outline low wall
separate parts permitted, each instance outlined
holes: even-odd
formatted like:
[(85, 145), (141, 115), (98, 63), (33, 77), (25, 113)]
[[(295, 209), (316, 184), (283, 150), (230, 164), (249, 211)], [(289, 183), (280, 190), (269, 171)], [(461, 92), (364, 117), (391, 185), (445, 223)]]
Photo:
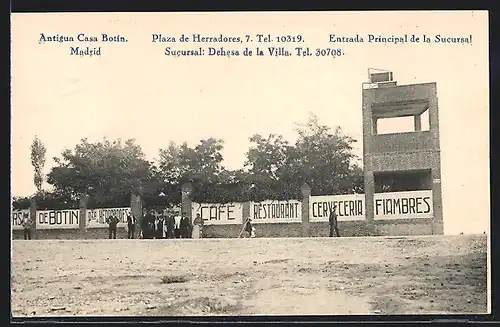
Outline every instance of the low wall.
[(374, 234), (380, 236), (401, 236), (424, 235), (433, 235), (433, 223), (432, 219), (406, 219), (404, 220), (380, 221), (376, 221)]
[[(24, 239), (24, 234), (22, 230), (13, 230), (12, 233), (12, 239), (15, 240), (20, 240)], [(32, 238), (34, 238), (33, 236), (32, 234)]]
[(208, 238), (236, 238), (239, 234), (242, 229), (242, 225), (208, 225), (203, 227), (203, 237)]
[[(256, 234), (257, 237), (302, 237), (302, 224), (298, 223), (277, 223), (275, 224), (255, 224)], [(203, 227), (203, 234), (205, 238), (236, 238), (242, 229), (243, 225), (209, 225)]]
[[(422, 219), (411, 219), (387, 221), (374, 221), (374, 230), (370, 233), (367, 223), (364, 221), (342, 221), (338, 222), (339, 233), (341, 237), (381, 236), (433, 235), (432, 219)], [(256, 237), (302, 237), (302, 224), (298, 223), (277, 223), (275, 224), (255, 224), (256, 233)], [(240, 225), (213, 225), (204, 227), (204, 237), (209, 238), (232, 238), (237, 236), (241, 229)], [(309, 237), (329, 237), (329, 223), (325, 222), (310, 223)]]
[(302, 237), (302, 224), (298, 223), (277, 223), (275, 224), (255, 224), (256, 234), (257, 237)]
[[(338, 227), (339, 233), (341, 237), (347, 237), (368, 236), (369, 232), (365, 221), (338, 221)], [(325, 222), (319, 222), (317, 223), (311, 223), (310, 236), (313, 237), (328, 237), (330, 229), (329, 227), (329, 223)]]
[(79, 229), (38, 229), (40, 230), (36, 230), (36, 238), (39, 239), (80, 239), (80, 233)]
[[(193, 220), (199, 215), (205, 222), (203, 237), (208, 238), (237, 238), (242, 229), (247, 217), (251, 218), (256, 231), (256, 237), (328, 237), (329, 233), (328, 213), (333, 207), (337, 208), (339, 233), (341, 237), (372, 236), (394, 236), (442, 234), (442, 221), (434, 217), (432, 211), (432, 192), (422, 191), (376, 194), (376, 209), (380, 211), (372, 220), (365, 220), (364, 196), (360, 195), (341, 195), (311, 196), (310, 189), (307, 184), (302, 187), (302, 200), (297, 199), (284, 201), (268, 200), (257, 203), (252, 202), (217, 204), (197, 204), (192, 202), (190, 198), (191, 187), (183, 185), (181, 211)], [(106, 214), (120, 212), (121, 222), (117, 230), (117, 239), (127, 238), (126, 221), (126, 215), (131, 213), (137, 217), (141, 216), (143, 212), (140, 196), (132, 194), (130, 208), (87, 209), (87, 197), (81, 197), (80, 209), (71, 209), (58, 212), (51, 210), (42, 210), (38, 215), (35, 202), (30, 209), (13, 213), (13, 227), (19, 228), (21, 218), (29, 214), (33, 221), (32, 230), (32, 239), (107, 239), (109, 231), (105, 222)], [(63, 228), (45, 229), (55, 227), (55, 217), (64, 217), (70, 224)], [(13, 230), (13, 239), (23, 239), (23, 230)], [(135, 239), (139, 235), (137, 225)], [(47, 222), (53, 222), (48, 227)], [(37, 227), (37, 223), (44, 224)]]
[[(82, 239), (79, 229), (41, 229), (36, 231), (36, 235), (33, 234), (31, 235), (32, 239), (64, 239), (69, 240), (78, 239)], [(87, 229), (84, 235), (84, 239), (107, 239), (109, 236), (109, 232), (108, 228), (95, 228), (91, 229)], [(126, 239), (128, 236), (126, 228), (117, 228), (116, 239)], [(15, 240), (20, 240), (24, 239), (24, 235), (23, 230), (13, 230), (12, 237)], [(138, 238), (138, 235), (137, 231), (135, 237)]]
[[(109, 237), (109, 229), (107, 228), (94, 228), (90, 229), (87, 229), (85, 233), (85, 239), (105, 239)], [(122, 227), (118, 227), (117, 229), (116, 236), (117, 239), (124, 239), (128, 238), (127, 229)], [(135, 236), (137, 239), (138, 237), (137, 232)]]
[[(374, 232), (370, 233), (365, 221), (342, 221), (338, 223), (338, 226), (341, 237), (376, 236), (394, 236), (427, 235), (433, 234), (432, 219), (415, 219), (413, 220), (383, 221), (376, 221), (374, 224)], [(275, 224), (255, 224), (257, 237), (302, 237), (302, 224), (298, 223), (279, 223)], [(204, 227), (203, 232), (205, 238), (236, 238), (242, 229), (241, 225), (209, 225)], [(36, 239), (81, 239), (80, 234), (78, 229), (64, 229), (48, 230), (37, 230), (36, 233)], [(325, 222), (319, 222), (317, 223), (310, 223), (309, 237), (329, 237), (329, 224)], [(108, 228), (95, 228), (86, 230), (84, 239), (108, 239)], [(128, 237), (126, 228), (117, 228), (117, 239), (125, 239)], [(24, 235), (22, 230), (14, 230), (12, 235), (15, 240), (23, 239)], [(137, 230), (134, 238), (138, 238)], [(33, 234), (31, 238), (35, 238)]]

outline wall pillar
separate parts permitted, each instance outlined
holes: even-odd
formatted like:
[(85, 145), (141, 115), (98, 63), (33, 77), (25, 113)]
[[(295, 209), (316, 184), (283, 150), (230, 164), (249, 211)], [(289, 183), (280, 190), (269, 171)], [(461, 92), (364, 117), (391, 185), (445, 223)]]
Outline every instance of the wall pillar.
[(309, 237), (310, 235), (310, 229), (309, 208), (310, 202), (311, 190), (310, 186), (306, 183), (305, 182), (301, 188), (302, 198), (301, 210), (302, 228), (302, 237)]
[(242, 203), (242, 224), (244, 224), (247, 218), (254, 218), (250, 216), (251, 212), (251, 207), (252, 203), (249, 201)]
[(376, 123), (376, 115), (373, 114), (372, 105), (374, 101), (374, 96), (375, 94), (373, 90), (362, 90), (362, 114), (363, 136), (363, 162), (364, 180), (365, 202), (365, 219), (368, 235), (373, 235), (375, 230), (374, 225), (373, 198), (375, 190), (375, 186), (373, 170), (371, 163), (371, 152), (373, 140), (373, 136), (378, 134)]
[(421, 121), (421, 115), (419, 114), (420, 115), (415, 115), (414, 118), (414, 129), (417, 133), (418, 132), (422, 130)]
[(81, 239), (85, 239), (86, 237), (87, 214), (88, 199), (88, 195), (83, 195), (82, 194), (79, 200), (79, 211), (80, 209), (79, 218), (79, 238)]
[(133, 193), (131, 193), (131, 205), (130, 203), (131, 209), (131, 215), (135, 217), (136, 219), (136, 225), (135, 227), (138, 235), (140, 235), (141, 227), (142, 226), (141, 222), (143, 215), (142, 203), (141, 196), (137, 194)]
[(433, 210), (432, 233), (434, 235), (443, 235), (444, 233), (443, 215), (442, 204), (442, 192), (440, 176), (441, 175), (439, 169), (433, 168), (431, 172), (432, 178), (432, 188)]
[(367, 169), (365, 164), (364, 184), (365, 198), (365, 220), (367, 228), (368, 235), (375, 235), (374, 214), (374, 203), (375, 185), (374, 176), (373, 172)]
[(192, 221), (192, 204), (191, 195), (193, 188), (191, 184), (192, 183), (184, 183), (181, 188), (181, 211), (182, 215), (187, 215)]
[(441, 173), (441, 166), (439, 121), (437, 88), (434, 88), (433, 93), (429, 95), (429, 121), (432, 144), (432, 166), (431, 170), (432, 182), (433, 210), (433, 224), (432, 233), (435, 235), (443, 235), (444, 233), (443, 215), (442, 196)]
[(30, 218), (32, 222), (32, 223), (30, 227), (30, 231), (32, 238), (36, 240), (38, 238), (37, 231), (37, 216), (36, 218), (37, 206), (36, 201), (35, 199), (31, 199), (30, 204)]
[(249, 216), (251, 215), (251, 208), (252, 202), (250, 201), (246, 201), (248, 202), (243, 202), (242, 207), (242, 222), (241, 229), (243, 229), (247, 220), (247, 218), (251, 218), (253, 221), (253, 217)]

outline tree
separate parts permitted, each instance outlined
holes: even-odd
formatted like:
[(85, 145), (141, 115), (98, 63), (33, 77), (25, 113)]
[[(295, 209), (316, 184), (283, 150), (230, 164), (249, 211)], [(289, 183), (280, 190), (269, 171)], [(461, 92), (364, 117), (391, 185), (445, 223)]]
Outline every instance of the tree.
[(162, 208), (172, 207), (173, 205), (180, 204), (181, 200), (181, 188), (179, 184), (169, 183), (162, 177), (163, 175), (160, 169), (152, 163), (150, 163), (150, 171), (147, 179), (144, 183), (141, 194), (142, 196), (144, 208), (148, 210), (155, 208)]
[[(334, 128), (321, 124), (316, 116), (312, 115), (305, 124), (299, 124), (296, 130), (298, 137), (296, 142), (292, 144), (279, 135), (272, 134), (267, 136), (257, 134), (250, 137), (251, 145), (247, 153), (244, 168), (233, 171), (226, 169), (223, 164), (223, 141), (215, 138), (202, 139), (192, 148), (185, 143), (177, 144), (172, 142), (164, 149), (160, 149), (158, 164), (146, 161), (141, 149), (134, 140), (90, 142), (85, 138), (71, 150), (63, 151), (60, 158), (54, 158), (56, 164), (47, 176), (47, 182), (54, 187), (54, 192), (38, 192), (37, 201), (48, 207), (60, 203), (74, 206), (82, 194), (90, 195), (91, 206), (119, 206), (130, 205), (130, 192), (141, 193), (146, 208), (175, 205), (181, 203), (181, 185), (186, 182), (191, 182), (193, 186), (191, 199), (196, 202), (221, 203), (250, 201), (300, 199), (302, 185), (307, 182), (311, 186), (313, 195), (363, 193), (363, 173), (353, 152), (354, 139), (343, 133), (339, 126)], [(15, 206), (26, 206), (25, 200), (17, 198)]]
[(54, 158), (56, 165), (48, 175), (48, 181), (58, 193), (72, 199), (77, 199), (83, 194), (89, 195), (95, 205), (122, 205), (129, 204), (131, 192), (140, 193), (143, 188), (148, 186), (151, 180), (151, 174), (150, 163), (146, 160), (140, 146), (136, 145), (134, 140), (128, 140), (123, 143), (120, 139), (111, 142), (106, 139), (102, 141), (92, 143), (83, 138), (74, 150), (64, 150), (60, 158)]
[(29, 208), (31, 204), (31, 200), (30, 197), (13, 197), (12, 202), (12, 206), (13, 210), (18, 210), (27, 209)]
[(166, 149), (160, 149), (159, 169), (165, 184), (170, 186), (177, 185), (180, 194), (180, 188), (183, 183), (188, 182), (192, 183), (193, 188), (192, 199), (197, 202), (209, 202), (222, 203), (234, 201), (238, 201), (241, 197), (241, 187), (239, 183), (241, 179), (237, 179), (235, 173), (227, 170), (222, 164), (223, 160), (222, 149), (223, 151), (223, 140), (212, 138), (202, 139), (195, 147), (191, 148), (185, 143), (178, 145), (172, 142), (169, 145)]
[(250, 140), (253, 144), (247, 153), (247, 160), (245, 165), (250, 176), (248, 177), (256, 186), (252, 196), (259, 198), (280, 199), (301, 198), (300, 187), (307, 182), (315, 195), (344, 194), (362, 191), (363, 179), (362, 169), (356, 163), (356, 157), (353, 152), (353, 144), (357, 141), (343, 133), (339, 126), (333, 132), (330, 127), (321, 124), (316, 116), (312, 115), (305, 124), (298, 124), (297, 132), (298, 138), (295, 144), (291, 145), (280, 136), (271, 134), (267, 138), (260, 135), (254, 135)]
[(38, 193), (42, 192), (42, 188), (44, 180), (43, 169), (45, 165), (45, 161), (46, 149), (44, 145), (36, 135), (31, 146), (31, 163), (34, 169), (34, 177), (33, 181)]
[(223, 148), (223, 141), (215, 138), (203, 139), (193, 148), (188, 147), (187, 142), (180, 145), (171, 142), (167, 149), (160, 149), (159, 154), (159, 168), (163, 174), (165, 180), (172, 183), (195, 182), (201, 180), (209, 182), (215, 182), (224, 170), (222, 164), (223, 158), (221, 151)]
[(260, 200), (271, 199), (280, 199), (297, 197), (296, 192), (289, 192), (290, 183), (292, 176), (286, 177), (283, 173), (288, 162), (288, 157), (291, 147), (288, 142), (280, 135), (271, 134), (267, 137), (256, 134), (250, 138), (250, 142), (253, 143), (246, 155), (247, 159), (245, 165), (249, 176), (247, 178), (251, 183), (252, 189), (249, 191), (252, 198)]
[(307, 182), (311, 187), (312, 194), (316, 195), (339, 194), (347, 194), (359, 191), (360, 186), (359, 179), (362, 178), (362, 172), (356, 162), (357, 157), (353, 152), (353, 144), (358, 141), (349, 136), (344, 134), (341, 128), (337, 126), (334, 131), (328, 126), (320, 124), (318, 117), (312, 114), (305, 124), (300, 124), (296, 130), (299, 137), (294, 147), (289, 150), (288, 157), (288, 163), (287, 168), (289, 171), (284, 172), (287, 177), (292, 176), (294, 180), (301, 184)]
[(254, 176), (265, 176), (274, 181), (279, 180), (279, 172), (287, 162), (287, 153), (290, 147), (287, 141), (280, 135), (271, 134), (266, 138), (265, 138), (258, 134), (256, 134), (250, 138), (250, 142), (254, 143), (255, 145), (251, 147), (247, 153), (247, 160), (244, 165), (249, 169), (250, 174)]

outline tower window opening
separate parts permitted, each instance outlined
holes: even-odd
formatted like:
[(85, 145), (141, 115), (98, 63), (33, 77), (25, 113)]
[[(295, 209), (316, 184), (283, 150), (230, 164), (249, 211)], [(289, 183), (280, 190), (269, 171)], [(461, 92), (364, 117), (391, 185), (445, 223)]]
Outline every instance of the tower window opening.
[(414, 116), (406, 116), (405, 117), (381, 118), (377, 119), (377, 134), (383, 134), (400, 133), (413, 132), (415, 131), (414, 122)]
[(429, 109), (428, 109), (420, 115), (421, 123), (421, 131), (429, 131), (430, 129), (430, 122)]

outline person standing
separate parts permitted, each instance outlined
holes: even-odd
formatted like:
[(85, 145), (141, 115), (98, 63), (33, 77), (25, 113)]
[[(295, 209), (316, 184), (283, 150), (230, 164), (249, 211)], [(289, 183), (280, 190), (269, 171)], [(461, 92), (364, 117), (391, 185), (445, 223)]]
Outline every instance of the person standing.
[(141, 227), (143, 231), (143, 238), (145, 239), (149, 239), (153, 238), (154, 223), (154, 219), (153, 210), (149, 210), (143, 218), (143, 222), (141, 226)]
[(204, 221), (199, 213), (197, 213), (196, 217), (193, 222), (193, 227), (192, 238), (202, 238), (202, 234), (204, 223)]
[(158, 217), (155, 217), (153, 221), (153, 239), (157, 239), (158, 237), (158, 233), (159, 221)]
[(29, 215), (30, 214), (24, 213), (22, 223), (21, 223), (23, 228), (24, 240), (31, 240), (31, 233), (32, 221)]
[(174, 230), (175, 228), (175, 223), (174, 214), (172, 213), (168, 213), (166, 219), (166, 223), (167, 233), (166, 237), (170, 239), (171, 238), (175, 238)]
[(161, 221), (161, 238), (164, 239), (166, 238), (167, 233), (166, 222), (166, 218), (165, 214), (162, 214)]
[(248, 218), (245, 226), (245, 230), (247, 234), (248, 235), (246, 236), (251, 238), (255, 237), (255, 233), (254, 232), (255, 230), (251, 222), (251, 220), (252, 219)]
[(154, 225), (155, 225), (154, 217), (153, 217), (149, 219), (147, 224), (147, 239), (154, 239), (155, 237), (155, 229)]
[(181, 236), (181, 216), (178, 214), (176, 214), (174, 218), (175, 223), (174, 226), (174, 232), (175, 238), (180, 238)]
[(147, 221), (148, 217), (147, 212), (145, 215), (143, 211), (143, 213), (140, 222), (139, 221), (140, 227), (140, 232), (142, 240), (147, 238), (147, 233), (148, 223)]
[(157, 218), (156, 229), (156, 238), (158, 239), (162, 239), (163, 237), (163, 218), (164, 217), (160, 216)]
[(128, 239), (134, 239), (136, 220), (136, 219), (134, 215), (129, 214), (127, 217), (128, 235)]
[(181, 237), (184, 238), (191, 238), (192, 225), (190, 220), (184, 212), (180, 223)]
[(106, 221), (108, 223), (109, 227), (109, 239), (116, 239), (116, 231), (119, 220), (116, 216), (111, 215), (111, 216), (108, 217)]
[(340, 237), (337, 221), (336, 206), (335, 204), (330, 210), (329, 219), (329, 225), (330, 229), (329, 233), (329, 237), (333, 237), (333, 236), (335, 232), (336, 237)]
[(163, 239), (167, 238), (167, 218), (165, 214), (163, 214), (162, 217), (162, 237)]

